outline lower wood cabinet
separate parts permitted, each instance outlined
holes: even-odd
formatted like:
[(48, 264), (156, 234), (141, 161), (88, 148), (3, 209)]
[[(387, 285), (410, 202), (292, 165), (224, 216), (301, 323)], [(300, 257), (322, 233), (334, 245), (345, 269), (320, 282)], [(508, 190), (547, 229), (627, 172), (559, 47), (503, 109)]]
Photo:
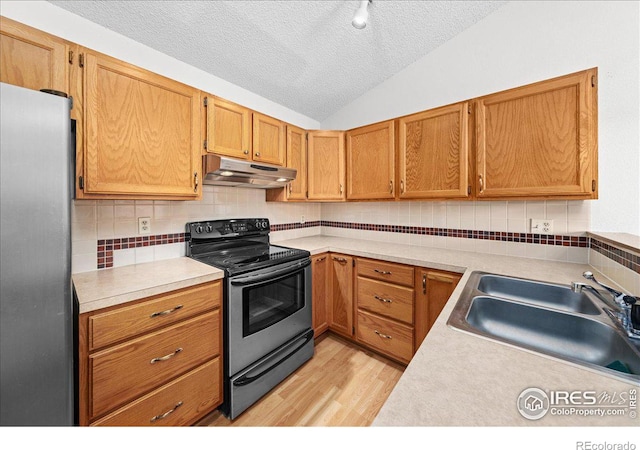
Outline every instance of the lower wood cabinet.
[(333, 331), (346, 337), (350, 338), (354, 335), (353, 318), (353, 257), (346, 255), (330, 253), (330, 287), (329, 292), (330, 296), (329, 320), (329, 328)]
[(322, 254), (316, 255), (311, 258), (312, 264), (312, 326), (316, 337), (328, 330), (329, 326), (328, 317), (328, 311), (330, 306), (329, 301), (330, 261), (328, 252)]
[(415, 327), (415, 348), (418, 348), (440, 314), (447, 301), (453, 292), (461, 278), (461, 274), (434, 270), (425, 268), (416, 268), (415, 275), (416, 294), (415, 303), (416, 326)]
[(221, 360), (222, 336), (221, 305), (222, 290), (220, 280), (183, 289), (125, 304), (83, 314), (79, 318), (79, 385), (80, 425), (144, 426), (149, 425), (190, 425), (222, 403), (222, 364)]
[(312, 257), (314, 328), (316, 337), (328, 329), (405, 365), (409, 362), (439, 315), (461, 278), (461, 274), (335, 253), (324, 253)]

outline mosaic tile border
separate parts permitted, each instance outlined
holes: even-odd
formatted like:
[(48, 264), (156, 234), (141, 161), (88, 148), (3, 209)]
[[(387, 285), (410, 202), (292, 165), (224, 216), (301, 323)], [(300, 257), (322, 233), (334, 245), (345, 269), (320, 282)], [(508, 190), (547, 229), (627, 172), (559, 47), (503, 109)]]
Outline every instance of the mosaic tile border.
[(632, 253), (601, 241), (591, 236), (590, 241), (590, 248), (617, 263), (639, 274), (640, 274), (640, 255)]
[(109, 239), (97, 240), (97, 268), (100, 269), (113, 267), (113, 251), (117, 250), (134, 248), (185, 242), (187, 238), (187, 233), (175, 233), (168, 234)]
[[(350, 229), (448, 237), (534, 244), (586, 248), (591, 248), (612, 260), (640, 274), (640, 255), (631, 253), (592, 237), (583, 236), (553, 235), (475, 230), (471, 230), (395, 225), (367, 224), (348, 222), (324, 221), (310, 221), (303, 224), (299, 223), (271, 224), (270, 231), (274, 232), (322, 226)], [(124, 249), (185, 242), (189, 237), (188, 233), (175, 233), (168, 234), (97, 240), (97, 269), (113, 268), (113, 251)]]

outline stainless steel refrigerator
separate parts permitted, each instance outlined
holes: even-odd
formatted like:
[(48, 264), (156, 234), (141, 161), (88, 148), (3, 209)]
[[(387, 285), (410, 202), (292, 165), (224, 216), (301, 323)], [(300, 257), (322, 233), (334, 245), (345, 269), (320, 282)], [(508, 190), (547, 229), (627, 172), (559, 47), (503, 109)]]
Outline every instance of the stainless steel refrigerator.
[(71, 204), (73, 193), (74, 136), (70, 116), (70, 100), (63, 97), (0, 83), (0, 170), (0, 221), (1, 246), (0, 253), (0, 426), (56, 426), (73, 425), (75, 421), (74, 319), (71, 277)]

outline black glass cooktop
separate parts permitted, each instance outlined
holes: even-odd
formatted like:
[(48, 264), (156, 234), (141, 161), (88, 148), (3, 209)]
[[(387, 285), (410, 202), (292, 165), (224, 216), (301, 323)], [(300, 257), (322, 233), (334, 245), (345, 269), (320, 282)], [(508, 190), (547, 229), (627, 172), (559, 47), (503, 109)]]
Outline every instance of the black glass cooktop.
[(192, 255), (193, 258), (199, 261), (225, 270), (228, 275), (234, 275), (299, 259), (311, 256), (308, 251), (267, 244), (256, 244), (239, 247), (228, 248), (197, 255)]

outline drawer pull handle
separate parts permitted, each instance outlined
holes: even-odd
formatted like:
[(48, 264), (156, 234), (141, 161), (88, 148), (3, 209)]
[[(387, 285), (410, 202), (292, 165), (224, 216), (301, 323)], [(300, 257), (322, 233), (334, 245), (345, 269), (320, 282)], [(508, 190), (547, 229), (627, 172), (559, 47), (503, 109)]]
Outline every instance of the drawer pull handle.
[(392, 339), (392, 337), (388, 335), (381, 333), (377, 330), (374, 330), (375, 333), (382, 338), (387, 339)]
[(155, 312), (150, 315), (151, 319), (152, 318), (160, 316), (164, 316), (181, 309), (183, 308), (183, 305), (177, 305), (177, 306), (171, 309), (159, 312)]
[(153, 363), (165, 361), (171, 358), (184, 350), (181, 348), (177, 348), (174, 352), (169, 354), (162, 357), (153, 358), (150, 362), (150, 364), (155, 364)]
[(338, 262), (342, 264), (346, 263), (348, 261), (344, 258), (338, 257), (333, 257), (333, 260)]
[(392, 299), (388, 299), (377, 296), (379, 295), (374, 295), (374, 298), (384, 303), (392, 303)]
[(171, 409), (163, 414), (157, 415), (151, 418), (150, 421), (152, 423), (158, 420), (161, 420), (165, 418), (171, 414), (177, 409), (184, 404), (181, 400)]
[(323, 257), (316, 259), (316, 262), (321, 262), (325, 260), (326, 259), (326, 255), (325, 257)]
[(393, 273), (389, 271), (383, 271), (376, 269), (374, 269), (374, 273), (375, 272), (379, 274), (386, 275), (390, 275)]

